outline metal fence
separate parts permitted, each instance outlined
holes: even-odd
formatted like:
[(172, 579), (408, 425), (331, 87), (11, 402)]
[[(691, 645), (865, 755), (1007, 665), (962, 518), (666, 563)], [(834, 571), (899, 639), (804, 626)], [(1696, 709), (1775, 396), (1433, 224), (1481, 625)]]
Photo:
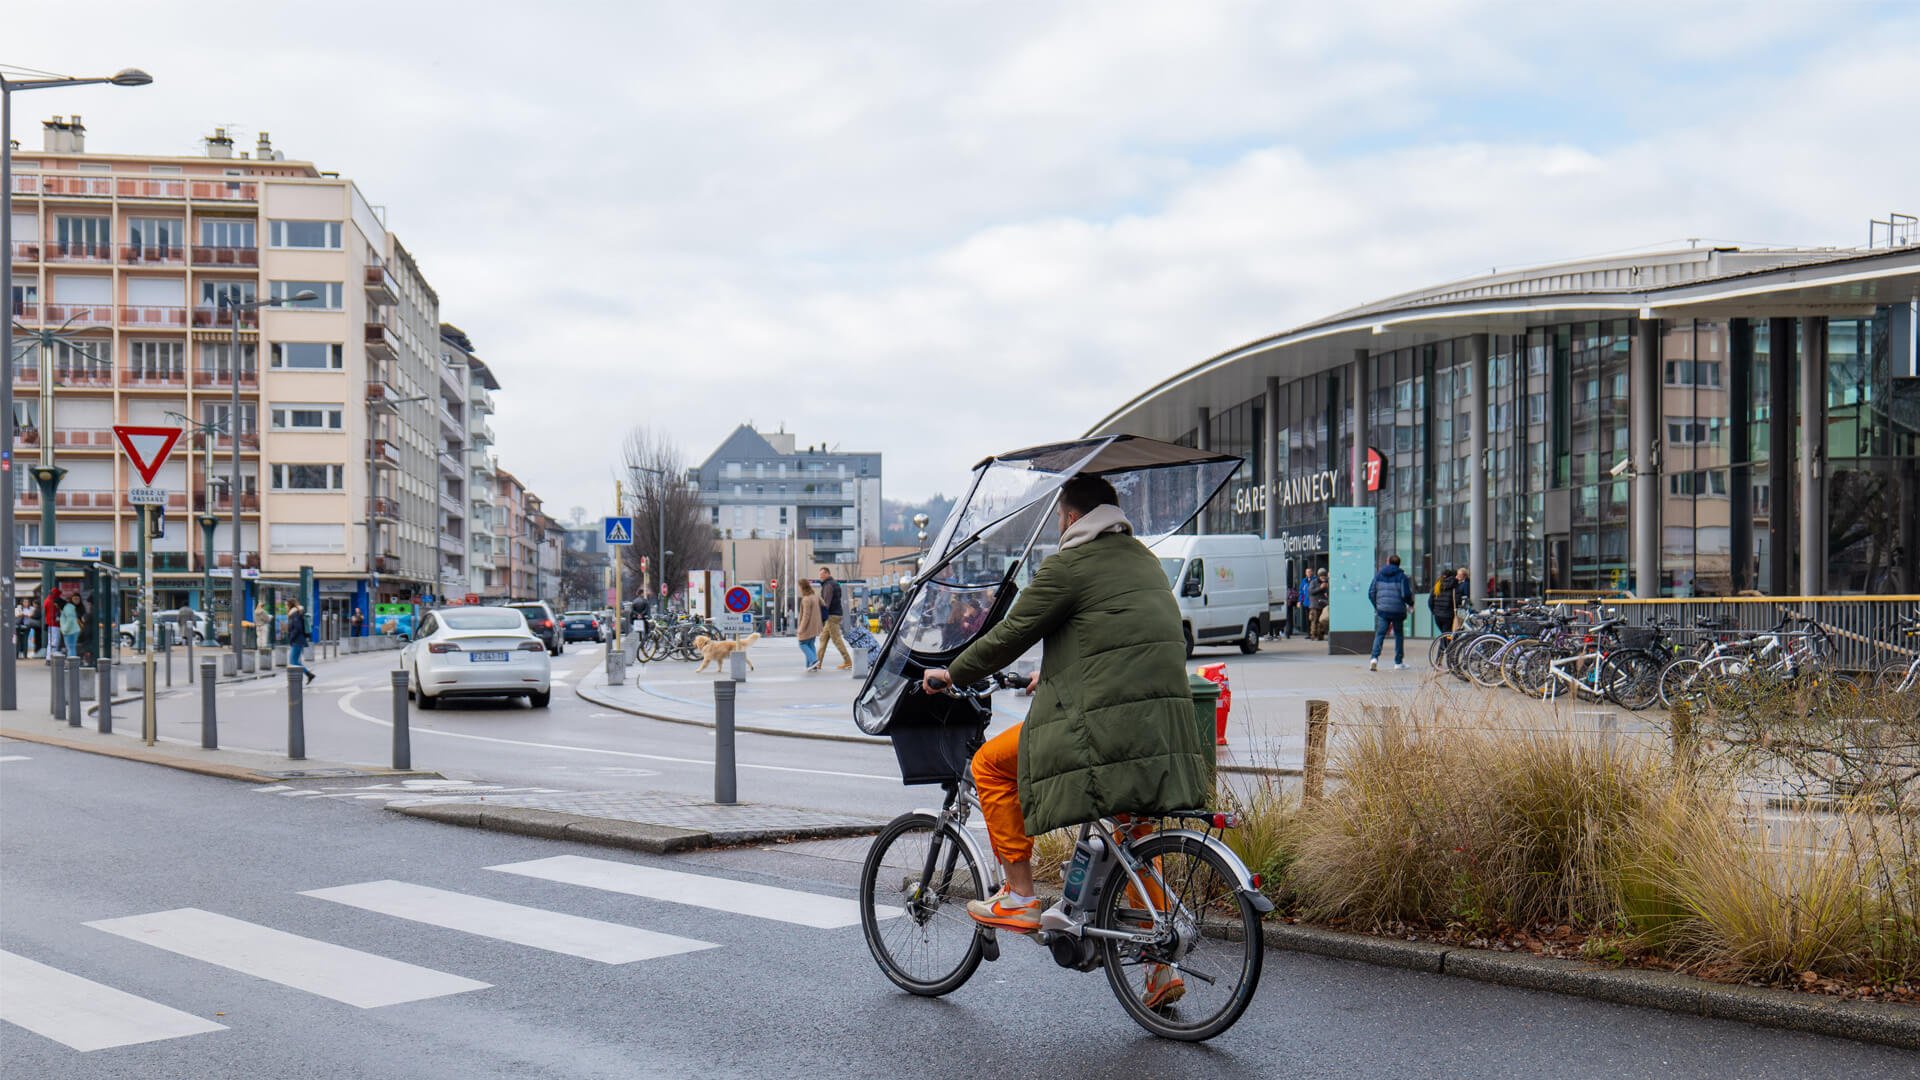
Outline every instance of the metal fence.
[(1757, 632), (1772, 628), (1788, 615), (1811, 619), (1827, 630), (1842, 668), (1870, 672), (1891, 661), (1909, 661), (1920, 648), (1920, 638), (1906, 637), (1898, 629), (1899, 616), (1920, 613), (1920, 595), (1842, 597), (1776, 597), (1605, 599), (1605, 603), (1634, 625), (1648, 625), (1660, 618), (1673, 618), (1680, 624), (1675, 636), (1682, 641), (1691, 641), (1704, 632), (1695, 626), (1699, 619), (1714, 619), (1732, 631)]

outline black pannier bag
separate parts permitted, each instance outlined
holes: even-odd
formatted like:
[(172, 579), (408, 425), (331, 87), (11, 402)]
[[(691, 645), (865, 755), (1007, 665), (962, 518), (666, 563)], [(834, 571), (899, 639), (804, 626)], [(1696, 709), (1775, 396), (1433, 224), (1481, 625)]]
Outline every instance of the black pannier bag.
[(926, 785), (956, 782), (965, 777), (973, 750), (979, 746), (991, 715), (987, 700), (909, 693), (901, 702), (886, 733), (891, 739), (905, 785)]

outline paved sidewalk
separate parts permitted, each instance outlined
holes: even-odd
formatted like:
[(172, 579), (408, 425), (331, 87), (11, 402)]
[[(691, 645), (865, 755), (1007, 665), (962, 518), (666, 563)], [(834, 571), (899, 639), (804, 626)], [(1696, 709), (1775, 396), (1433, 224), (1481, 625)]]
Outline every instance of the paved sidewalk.
[(448, 823), (663, 853), (708, 846), (853, 836), (875, 832), (886, 824), (885, 819), (763, 804), (742, 803), (723, 805), (693, 797), (653, 792), (582, 792), (576, 793), (485, 795), (394, 800), (386, 804), (389, 810)]

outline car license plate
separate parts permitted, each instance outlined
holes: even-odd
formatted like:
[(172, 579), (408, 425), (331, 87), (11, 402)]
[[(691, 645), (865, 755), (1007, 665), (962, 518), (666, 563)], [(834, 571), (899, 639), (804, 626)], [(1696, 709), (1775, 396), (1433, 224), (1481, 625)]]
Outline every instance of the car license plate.
[(505, 651), (477, 651), (469, 654), (471, 663), (498, 662), (508, 662), (510, 654)]

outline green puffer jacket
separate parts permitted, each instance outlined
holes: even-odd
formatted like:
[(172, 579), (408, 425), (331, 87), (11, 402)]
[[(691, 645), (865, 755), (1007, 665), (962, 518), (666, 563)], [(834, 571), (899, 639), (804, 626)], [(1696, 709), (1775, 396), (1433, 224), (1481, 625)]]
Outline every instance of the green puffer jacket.
[(1019, 785), (1026, 830), (1030, 836), (1121, 812), (1156, 813), (1205, 807), (1211, 798), (1209, 772), (1188, 686), (1180, 615), (1161, 562), (1140, 542), (1125, 533), (1107, 533), (1045, 559), (1004, 620), (962, 652), (949, 668), (956, 683), (972, 683), (1010, 664), (1035, 643), (1044, 641), (1041, 680), (1019, 739)]

